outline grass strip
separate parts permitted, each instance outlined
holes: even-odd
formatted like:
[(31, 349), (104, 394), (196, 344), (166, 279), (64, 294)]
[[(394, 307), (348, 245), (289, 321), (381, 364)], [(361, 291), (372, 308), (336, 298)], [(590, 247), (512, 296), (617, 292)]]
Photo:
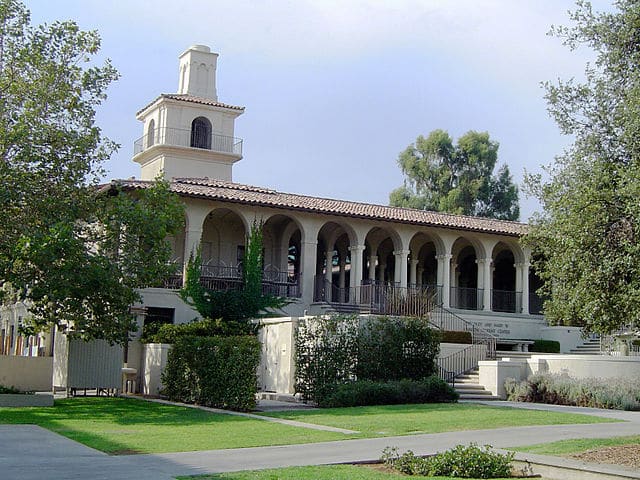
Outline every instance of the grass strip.
[[(180, 480), (376, 480), (399, 479), (409, 479), (413, 477), (399, 473), (381, 470), (375, 467), (366, 465), (359, 466), (353, 465), (331, 465), (326, 466), (292, 467), (276, 469), (246, 471), (187, 477), (176, 477)], [(461, 480), (456, 477), (421, 477), (414, 477), (421, 480)]]
[(301, 421), (307, 423), (326, 425), (359, 431), (363, 437), (376, 437), (484, 429), (539, 425), (583, 424), (616, 422), (620, 421), (605, 418), (579, 414), (489, 406), (469, 403), (459, 404), (433, 404), (399, 405), (341, 408), (266, 413), (265, 415), (275, 417)]
[(581, 453), (590, 450), (606, 447), (629, 445), (640, 445), (640, 435), (635, 436), (631, 436), (604, 438), (586, 439), (577, 439), (563, 440), (550, 443), (537, 444), (513, 448), (512, 450), (520, 452), (547, 455), (561, 456)]

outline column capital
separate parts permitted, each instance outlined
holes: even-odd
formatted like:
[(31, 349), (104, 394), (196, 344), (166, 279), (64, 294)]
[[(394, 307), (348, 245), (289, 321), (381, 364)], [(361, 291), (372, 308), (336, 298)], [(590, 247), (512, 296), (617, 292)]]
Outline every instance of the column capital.
[(393, 253), (395, 256), (406, 255), (408, 256), (410, 254), (410, 250), (394, 250)]
[(493, 258), (478, 258), (475, 260), (476, 264), (489, 264), (489, 265), (493, 263)]
[(527, 269), (531, 267), (531, 264), (528, 262), (520, 262), (514, 264), (514, 267), (519, 268), (527, 268)]
[(413, 265), (417, 266), (419, 264), (419, 260), (415, 259), (411, 259), (410, 262), (411, 265)]
[(349, 246), (348, 249), (351, 252), (362, 252), (365, 250), (366, 246), (364, 245), (352, 245), (354, 246)]
[(453, 257), (454, 256), (450, 253), (447, 253), (443, 254), (437, 255), (434, 257), (438, 260), (451, 260)]

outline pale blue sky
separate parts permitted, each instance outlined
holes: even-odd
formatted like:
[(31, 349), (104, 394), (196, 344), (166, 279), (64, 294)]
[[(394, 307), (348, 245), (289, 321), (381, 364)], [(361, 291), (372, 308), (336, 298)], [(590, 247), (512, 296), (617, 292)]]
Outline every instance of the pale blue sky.
[[(83, 29), (98, 29), (104, 42), (100, 57), (110, 57), (123, 77), (109, 89), (109, 98), (97, 118), (106, 135), (122, 146), (107, 164), (108, 178), (139, 177), (139, 166), (131, 161), (133, 141), (142, 135), (142, 127), (135, 119), (135, 112), (159, 94), (177, 91), (177, 57), (191, 44), (207, 44), (218, 53), (218, 100), (247, 107), (236, 123), (236, 136), (244, 139), (244, 159), (234, 167), (234, 181), (274, 188), (281, 191), (384, 204), (388, 204), (388, 193), (403, 182), (396, 160), (399, 152), (421, 135), (442, 127), (456, 138), (470, 129), (486, 131), (500, 143), (499, 162), (508, 164), (516, 182), (520, 185), (524, 171), (537, 172), (542, 164), (549, 164), (567, 143), (547, 114), (540, 81), (581, 76), (589, 51), (569, 52), (557, 39), (545, 35), (551, 24), (566, 24), (573, 2), (564, 0), (289, 0), (259, 1), (237, 0), (156, 1), (27, 0), (34, 24), (61, 19), (75, 19)], [(521, 220), (526, 221), (538, 204), (521, 193)], [(593, 1), (595, 9), (609, 9), (611, 1)]]

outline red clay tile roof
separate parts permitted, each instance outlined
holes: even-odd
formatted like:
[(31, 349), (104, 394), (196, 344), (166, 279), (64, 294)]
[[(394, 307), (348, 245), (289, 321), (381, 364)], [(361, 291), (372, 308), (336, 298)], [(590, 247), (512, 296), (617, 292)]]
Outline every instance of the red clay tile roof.
[(162, 94), (145, 106), (136, 113), (136, 116), (148, 108), (161, 98), (165, 98), (173, 100), (188, 102), (193, 103), (236, 110), (240, 111), (244, 111), (244, 107), (227, 104), (215, 101), (207, 98), (185, 94)]
[[(368, 219), (469, 231), (492, 233), (510, 236), (523, 236), (527, 231), (528, 226), (523, 223), (486, 218), (451, 214), (405, 208), (362, 203), (358, 202), (330, 199), (278, 192), (270, 189), (206, 178), (174, 178), (171, 182), (171, 190), (182, 196), (230, 202), (234, 203), (334, 215), (355, 218)], [(152, 182), (137, 180), (114, 180), (114, 183), (121, 185), (126, 189), (141, 189), (148, 188)]]

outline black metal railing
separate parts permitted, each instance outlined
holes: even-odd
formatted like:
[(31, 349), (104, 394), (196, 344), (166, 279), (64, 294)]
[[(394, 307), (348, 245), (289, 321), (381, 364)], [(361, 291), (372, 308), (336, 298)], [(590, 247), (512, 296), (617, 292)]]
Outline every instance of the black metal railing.
[(450, 304), (451, 308), (470, 310), (481, 310), (484, 308), (483, 295), (484, 291), (483, 289), (462, 287), (450, 287)]
[(420, 317), (428, 315), (435, 300), (436, 290), (428, 286), (422, 287), (401, 287), (396, 284), (384, 284), (376, 282), (366, 281), (361, 285), (356, 287), (340, 287), (328, 282), (324, 275), (317, 275), (315, 279), (314, 292), (314, 301), (330, 303), (337, 311), (357, 311), (375, 314), (388, 315), (416, 316)]
[(486, 351), (487, 359), (495, 359), (496, 345), (496, 337), (480, 327), (464, 319), (453, 312), (439, 305), (434, 304), (429, 317), (430, 323), (443, 330), (450, 331), (466, 331), (471, 333), (473, 344), (481, 344), (486, 346)]
[(242, 155), (242, 139), (238, 138), (211, 133), (164, 127), (166, 128), (157, 128), (138, 139), (134, 143), (134, 155), (142, 152), (156, 145), (164, 145), (196, 148), (238, 155)]
[[(243, 273), (241, 265), (235, 266), (216, 265), (206, 264), (201, 266), (200, 284), (209, 290), (224, 291), (241, 289), (243, 285)], [(263, 272), (262, 285), (262, 292), (266, 295), (271, 295), (289, 298), (297, 298), (301, 296), (300, 288), (299, 275), (286, 272), (282, 272), (272, 267), (266, 267)], [(182, 288), (183, 282), (183, 277), (181, 273), (177, 273), (165, 279), (164, 288), (176, 290)]]
[(499, 290), (492, 290), (491, 303), (491, 310), (495, 312), (520, 313), (522, 310), (522, 292)]
[(487, 359), (487, 352), (485, 344), (472, 344), (459, 351), (444, 357), (440, 357), (437, 361), (441, 378), (449, 383), (453, 384), (456, 377), (469, 372), (478, 367), (478, 362)]

